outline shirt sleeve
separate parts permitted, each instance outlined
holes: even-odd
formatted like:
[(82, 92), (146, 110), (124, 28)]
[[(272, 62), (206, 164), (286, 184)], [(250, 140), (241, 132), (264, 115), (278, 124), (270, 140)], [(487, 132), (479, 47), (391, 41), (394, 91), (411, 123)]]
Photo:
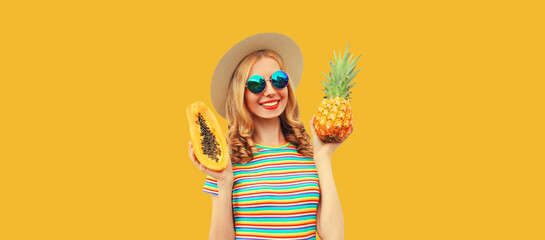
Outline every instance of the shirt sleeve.
[(203, 189), (203, 192), (211, 194), (215, 196), (218, 196), (218, 189), (217, 180), (212, 177), (208, 175), (207, 176)]

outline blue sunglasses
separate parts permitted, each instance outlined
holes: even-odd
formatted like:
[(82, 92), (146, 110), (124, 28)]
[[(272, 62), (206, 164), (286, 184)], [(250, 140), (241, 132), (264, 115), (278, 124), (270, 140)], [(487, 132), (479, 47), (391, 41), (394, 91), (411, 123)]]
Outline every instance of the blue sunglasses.
[(263, 92), (266, 87), (266, 81), (271, 81), (271, 83), (274, 87), (278, 89), (282, 89), (287, 86), (289, 79), (287, 73), (281, 70), (274, 72), (270, 80), (265, 80), (263, 76), (258, 75), (254, 75), (250, 77), (249, 78), (246, 85), (250, 92), (257, 94)]

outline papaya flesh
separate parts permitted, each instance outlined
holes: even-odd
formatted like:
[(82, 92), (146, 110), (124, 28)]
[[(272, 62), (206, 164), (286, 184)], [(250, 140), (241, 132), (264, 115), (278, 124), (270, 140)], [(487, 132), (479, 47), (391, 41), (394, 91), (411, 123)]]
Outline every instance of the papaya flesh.
[(203, 164), (206, 168), (217, 171), (221, 171), (227, 167), (229, 159), (229, 151), (226, 139), (222, 132), (221, 128), (215, 116), (208, 106), (201, 101), (197, 101), (186, 108), (187, 115), (190, 128), (191, 139), (195, 155), (201, 164)]

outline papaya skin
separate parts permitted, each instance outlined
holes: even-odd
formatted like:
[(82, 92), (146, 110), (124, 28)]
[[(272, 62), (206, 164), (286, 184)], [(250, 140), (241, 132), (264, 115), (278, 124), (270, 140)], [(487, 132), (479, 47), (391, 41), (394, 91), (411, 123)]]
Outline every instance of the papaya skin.
[[(215, 116), (208, 106), (201, 101), (197, 101), (188, 106), (186, 109), (190, 130), (191, 140), (195, 154), (199, 162), (207, 168), (216, 171), (220, 171), (226, 168), (229, 160), (229, 150), (226, 139)], [(199, 113), (201, 117), (202, 115), (201, 124), (203, 120), (219, 146), (214, 147), (220, 150), (218, 152), (208, 153), (212, 155), (212, 157), (204, 153), (203, 149), (209, 149), (209, 147), (203, 147), (203, 142), (204, 138), (200, 135), (202, 130), (199, 122)], [(214, 144), (212, 141), (207, 144)], [(215, 161), (214, 157), (217, 158)]]

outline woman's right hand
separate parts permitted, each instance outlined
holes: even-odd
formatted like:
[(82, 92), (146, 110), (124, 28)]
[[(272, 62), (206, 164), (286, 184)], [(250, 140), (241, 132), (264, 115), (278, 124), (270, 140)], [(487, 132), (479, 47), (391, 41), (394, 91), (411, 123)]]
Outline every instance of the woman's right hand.
[(189, 157), (200, 171), (212, 177), (218, 181), (218, 182), (231, 183), (231, 185), (233, 181), (233, 177), (232, 164), (229, 155), (228, 163), (227, 167), (224, 170), (220, 171), (215, 171), (211, 169), (206, 168), (204, 165), (199, 162), (195, 154), (192, 143), (193, 142), (189, 141)]

